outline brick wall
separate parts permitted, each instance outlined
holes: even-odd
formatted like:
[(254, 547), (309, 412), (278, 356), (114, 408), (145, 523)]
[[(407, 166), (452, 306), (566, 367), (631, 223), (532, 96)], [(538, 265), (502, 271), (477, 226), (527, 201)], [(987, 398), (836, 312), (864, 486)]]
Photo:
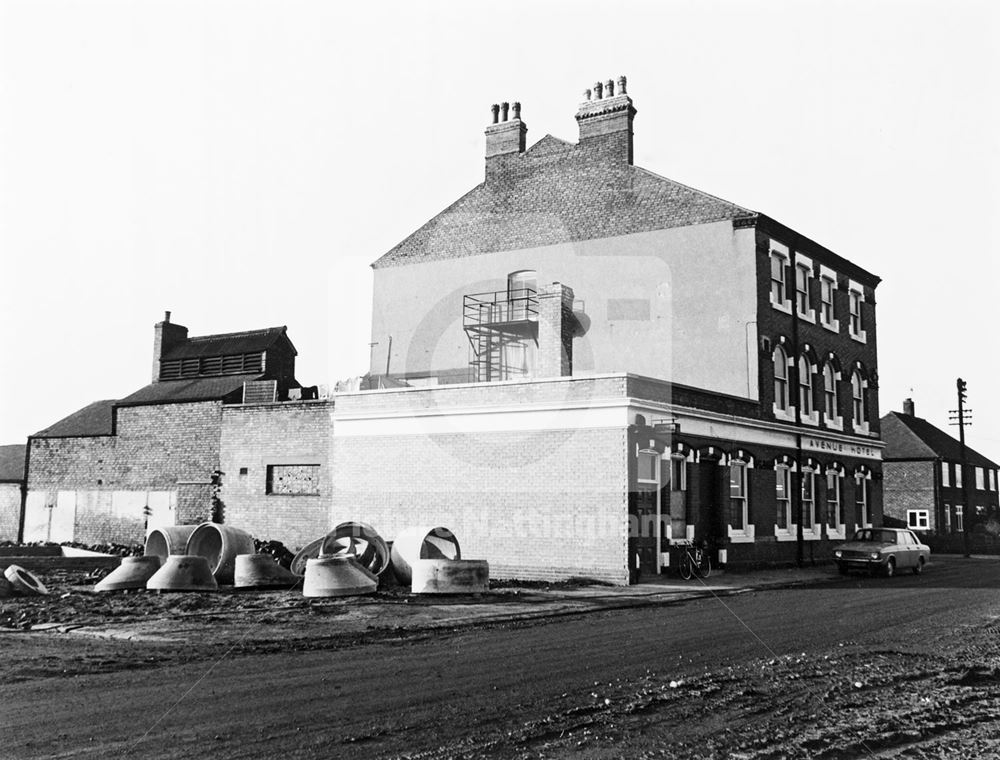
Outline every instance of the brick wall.
[(454, 428), (440, 432), (414, 432), (411, 427), (398, 434), (357, 434), (358, 421), (402, 412), (401, 423), (409, 420), (408, 410), (446, 410), (450, 407), (501, 406), (588, 396), (597, 392), (593, 386), (611, 385), (623, 390), (623, 378), (576, 381), (460, 387), (338, 396), (333, 438), (333, 521), (358, 520), (369, 523), (389, 541), (405, 526), (445, 526), (456, 534), (465, 558), (489, 560), (493, 578), (555, 579), (582, 576), (626, 584), (628, 470), (625, 416), (620, 427), (560, 427), (572, 412), (551, 412), (551, 426), (545, 429), (484, 430), (473, 413), (453, 419)]
[(935, 519), (935, 507), (934, 462), (917, 461), (913, 462), (884, 462), (883, 467), (884, 509), (886, 515), (905, 521), (907, 520), (907, 511), (913, 509), (927, 510), (930, 518), (930, 530), (936, 530)]
[[(332, 529), (330, 509), (332, 495), (330, 450), (332, 402), (310, 401), (256, 405), (228, 406), (223, 409), (221, 440), (222, 498), (225, 522), (248, 531), (257, 538), (281, 541), (293, 551)], [(272, 465), (319, 465), (318, 486), (316, 494), (267, 494), (268, 468)]]
[(21, 485), (16, 483), (0, 483), (0, 541), (7, 540), (16, 541), (18, 537), (21, 503)]
[(206, 519), (210, 513), (211, 476), (218, 467), (222, 402), (204, 402), (118, 408), (116, 412), (116, 436), (30, 439), (28, 489), (41, 495), (62, 491), (74, 491), (82, 494), (77, 506), (74, 538), (84, 541), (104, 541), (111, 535), (117, 540), (141, 540), (144, 522), (140, 514), (122, 517), (125, 523), (108, 524), (109, 514), (103, 507), (102, 492), (145, 491), (178, 491), (176, 517), (177, 523), (195, 523)]

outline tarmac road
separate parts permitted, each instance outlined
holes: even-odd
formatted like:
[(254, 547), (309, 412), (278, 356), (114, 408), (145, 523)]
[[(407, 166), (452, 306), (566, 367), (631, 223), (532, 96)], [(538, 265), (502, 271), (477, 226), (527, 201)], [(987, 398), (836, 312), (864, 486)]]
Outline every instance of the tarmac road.
[(551, 716), (582, 715), (629, 698), (644, 684), (689, 679), (730, 666), (795, 655), (894, 648), (932, 654), (964, 628), (1000, 617), (1000, 561), (951, 558), (937, 560), (921, 577), (855, 578), (803, 588), (769, 590), (667, 606), (625, 609), (540, 621), (434, 633), (337, 650), (231, 657), (216, 662), (28, 681), (4, 686), (0, 712), (0, 757), (23, 758), (139, 757), (168, 758), (292, 758), (429, 756), (535, 755), (540, 727)]

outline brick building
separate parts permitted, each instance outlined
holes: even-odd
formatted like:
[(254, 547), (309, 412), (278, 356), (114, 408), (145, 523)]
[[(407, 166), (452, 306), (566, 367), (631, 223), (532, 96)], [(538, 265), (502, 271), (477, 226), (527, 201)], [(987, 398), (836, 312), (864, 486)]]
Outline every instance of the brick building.
[(908, 399), (903, 403), (904, 412), (890, 412), (881, 419), (884, 444), (884, 514), (903, 521), (914, 530), (945, 536), (975, 530), (976, 526), (998, 521), (1000, 506), (998, 486), (998, 464), (967, 446), (966, 450), (966, 467), (962, 465), (960, 442), (924, 419), (916, 416), (913, 401)]
[(748, 565), (829, 557), (829, 543), (881, 518), (881, 449), (877, 395), (875, 275), (773, 219), (632, 165), (634, 104), (622, 80), (595, 85), (578, 109), (579, 141), (572, 143), (547, 135), (529, 148), (519, 104), (496, 106), (486, 128), (485, 180), (374, 262), (371, 374), (408, 387), (338, 394), (333, 419), (333, 516), (370, 521), (390, 538), (406, 524), (441, 524), (457, 532), (467, 556), (486, 557), (497, 575), (528, 577), (590, 576), (620, 583), (660, 572), (682, 541), (706, 540), (726, 563)]
[(25, 446), (21, 444), (0, 446), (0, 541), (16, 541), (19, 533), (25, 475)]
[[(327, 523), (325, 509), (321, 520), (308, 503), (319, 491), (328, 499), (326, 447), (314, 434), (317, 423), (329, 428), (329, 402), (303, 399), (306, 394), (295, 378), (295, 350), (284, 327), (208, 336), (188, 337), (187, 328), (170, 321), (170, 313), (154, 327), (152, 382), (123, 399), (95, 402), (28, 438), (27, 495), (24, 510), (23, 540), (141, 543), (148, 527), (199, 522), (213, 516), (235, 523), (271, 506), (277, 521), (290, 506), (285, 495), (267, 502), (273, 485), (267, 478), (276, 474), (279, 492), (297, 489), (298, 485), (284, 484), (283, 474), (295, 471), (292, 465), (322, 466), (322, 474), (303, 504), (308, 508), (294, 510), (294, 523), (316, 517), (312, 534), (324, 531)], [(268, 422), (283, 415), (284, 423)]]

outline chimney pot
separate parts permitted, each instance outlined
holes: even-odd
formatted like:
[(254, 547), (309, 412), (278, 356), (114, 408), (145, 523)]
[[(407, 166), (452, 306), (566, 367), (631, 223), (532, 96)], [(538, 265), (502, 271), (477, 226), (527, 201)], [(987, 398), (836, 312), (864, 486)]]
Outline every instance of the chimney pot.
[(627, 78), (623, 75), (618, 77), (618, 89), (620, 95), (626, 95), (627, 93), (626, 88)]
[(508, 122), (509, 102), (502, 102), (500, 108), (501, 106), (501, 122)]
[(605, 83), (606, 97), (614, 97), (614, 82), (611, 78)]
[(520, 119), (521, 103), (517, 102), (512, 103), (513, 119)]
[(164, 322), (170, 323), (171, 311), (167, 310), (166, 312), (165, 310)]
[(494, 124), (498, 123), (499, 113), (500, 107), (498, 104), (494, 104), (491, 106), (492, 118), (492, 123)]
[(586, 101), (590, 101), (592, 97), (592, 90), (588, 88), (589, 89), (585, 89), (584, 93), (585, 99)]
[(906, 398), (903, 403), (903, 413), (911, 416), (915, 416), (915, 405), (912, 398)]
[(594, 85), (593, 89), (595, 94), (595, 100), (598, 100), (602, 99), (603, 86), (601, 82), (597, 81)]

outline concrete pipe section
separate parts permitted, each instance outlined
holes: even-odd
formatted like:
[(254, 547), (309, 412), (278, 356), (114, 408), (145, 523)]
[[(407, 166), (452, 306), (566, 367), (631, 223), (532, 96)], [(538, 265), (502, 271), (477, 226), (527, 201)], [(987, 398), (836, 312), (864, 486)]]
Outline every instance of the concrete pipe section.
[(345, 555), (325, 556), (307, 560), (302, 594), (306, 597), (338, 597), (369, 594), (376, 592), (378, 584), (377, 576), (361, 565), (354, 556)]
[(419, 559), (412, 564), (412, 572), (411, 591), (416, 594), (479, 594), (488, 592), (489, 582), (489, 566), (486, 560)]
[(428, 527), (420, 526), (406, 528), (398, 533), (392, 545), (391, 554), (392, 567), (400, 583), (407, 584), (412, 580), (411, 564), (420, 559), (443, 559), (456, 560), (462, 558), (458, 540), (451, 531), (443, 527)]
[(94, 592), (105, 592), (138, 589), (145, 589), (148, 581), (161, 567), (162, 559), (156, 554), (147, 556), (125, 557), (117, 568), (95, 585)]
[(9, 565), (4, 572), (4, 576), (13, 591), (19, 594), (26, 595), (47, 595), (49, 592), (42, 582), (33, 574), (18, 565)]
[(209, 522), (205, 522), (197, 526), (188, 539), (185, 551), (185, 555), (197, 555), (207, 559), (212, 573), (219, 584), (233, 584), (236, 557), (241, 554), (252, 554), (255, 550), (253, 540), (249, 533), (231, 526)]
[(170, 554), (184, 554), (187, 542), (191, 534), (197, 526), (191, 525), (169, 526), (157, 528), (150, 531), (146, 538), (144, 552), (146, 556), (158, 556), (164, 561)]
[(213, 574), (208, 560), (204, 556), (190, 555), (170, 555), (159, 570), (150, 578), (146, 585), (146, 589), (160, 591), (218, 591), (218, 584)]
[(329, 556), (353, 556), (359, 564), (376, 576), (380, 575), (389, 565), (389, 548), (383, 538), (368, 524), (359, 522), (345, 522), (337, 526), (324, 538), (320, 551), (320, 557)]
[(234, 575), (234, 587), (239, 588), (289, 588), (297, 584), (301, 578), (279, 564), (272, 556), (265, 554), (241, 554), (236, 557)]
[(309, 543), (297, 552), (290, 565), (291, 572), (297, 576), (304, 576), (306, 568), (306, 563), (308, 559), (313, 559), (319, 556), (325, 537), (321, 537)]

